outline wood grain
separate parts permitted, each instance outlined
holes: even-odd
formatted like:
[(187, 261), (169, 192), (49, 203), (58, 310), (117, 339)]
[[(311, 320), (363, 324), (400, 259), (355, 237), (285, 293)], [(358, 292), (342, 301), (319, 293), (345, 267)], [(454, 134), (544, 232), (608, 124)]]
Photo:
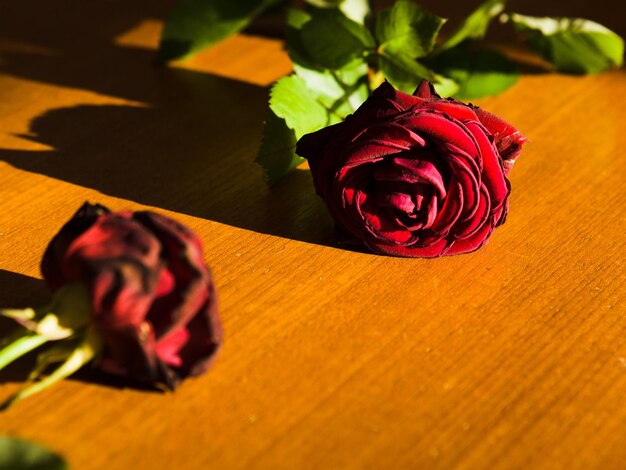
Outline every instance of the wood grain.
[[(218, 285), (226, 342), (212, 371), (166, 395), (74, 378), (0, 415), (0, 433), (36, 440), (66, 455), (74, 469), (321, 468), (624, 468), (626, 460), (626, 398), (625, 220), (626, 76), (623, 70), (592, 76), (528, 75), (505, 94), (476, 103), (516, 124), (531, 140), (510, 176), (513, 188), (509, 218), (485, 248), (474, 254), (435, 260), (396, 259), (343, 250), (333, 245), (330, 220), (313, 190), (308, 169), (299, 169), (268, 191), (254, 162), (265, 110), (268, 84), (291, 69), (278, 41), (244, 35), (234, 37), (183, 65), (160, 69), (151, 65), (165, 4), (149, 1), (2, 2), (0, 32), (0, 304), (21, 306), (47, 298), (37, 267), (46, 243), (84, 200), (99, 202), (118, 210), (149, 207), (180, 219), (200, 234)], [(620, 33), (614, 14), (618, 2), (594, 2), (594, 11)], [(0, 399), (20, 388), (19, 370), (11, 372), (0, 387)], [(572, 2), (573, 14), (584, 15), (583, 2)], [(536, 14), (543, 2), (529, 2), (528, 12)]]

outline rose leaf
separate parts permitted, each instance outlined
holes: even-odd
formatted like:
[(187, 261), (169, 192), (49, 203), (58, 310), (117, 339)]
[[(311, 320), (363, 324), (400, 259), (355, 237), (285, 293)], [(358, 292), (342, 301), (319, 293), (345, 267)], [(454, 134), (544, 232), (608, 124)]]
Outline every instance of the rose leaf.
[(446, 19), (434, 15), (419, 5), (409, 0), (399, 0), (392, 7), (381, 12), (377, 17), (375, 30), (381, 49), (389, 48), (402, 51), (412, 58), (418, 58), (427, 55), (433, 48), (437, 36)]
[(168, 17), (162, 32), (158, 54), (159, 60), (168, 61), (188, 58), (192, 55), (243, 29), (256, 16), (276, 2), (276, 0), (179, 0)]
[(430, 81), (441, 95), (449, 96), (453, 94), (457, 91), (458, 87), (454, 80), (448, 78), (437, 74), (425, 66), (409, 56), (399, 51), (385, 49), (379, 57), (379, 67), (385, 78), (395, 87), (407, 93), (413, 93), (419, 84), (424, 79)]
[(296, 141), (304, 134), (318, 130), (336, 121), (331, 119), (330, 112), (321, 102), (316, 99), (316, 93), (310, 90), (303, 79), (298, 76), (293, 75), (280, 79), (272, 88), (270, 94), (270, 114), (266, 122), (263, 134), (263, 139), (256, 160), (264, 169), (269, 182), (274, 183), (304, 160), (295, 154)]
[(312, 11), (311, 19), (303, 24), (299, 32), (299, 39), (308, 59), (318, 68), (329, 69), (339, 69), (351, 62), (356, 58), (364, 56), (368, 50), (373, 50), (375, 46), (375, 41), (367, 29), (362, 25), (348, 18), (338, 10), (327, 10), (321, 9)]
[(371, 13), (369, 2), (369, 0), (305, 0), (309, 4), (319, 8), (338, 8), (345, 16), (358, 23), (364, 24), (365, 20)]
[(459, 27), (443, 42), (435, 49), (436, 54), (452, 48), (455, 46), (468, 39), (479, 39), (484, 37), (492, 19), (503, 11), (506, 0), (488, 0), (483, 3), (467, 17)]
[(371, 15), (371, 11), (370, 4), (369, 0), (344, 0), (340, 5), (339, 9), (343, 12), (345, 16), (354, 21), (360, 24), (364, 24), (367, 18)]
[(292, 75), (281, 79), (272, 87), (270, 94), (270, 107), (277, 116), (283, 118), (289, 128), (294, 130), (295, 134), (298, 139), (304, 134), (318, 130), (328, 124), (328, 114), (323, 105), (316, 100), (314, 95), (307, 87), (305, 82), (300, 77)]
[(432, 69), (454, 80), (459, 86), (453, 97), (464, 101), (498, 94), (515, 84), (519, 78), (517, 66), (502, 55), (492, 50), (470, 50), (463, 44), (435, 57), (427, 63)]
[(314, 69), (319, 68), (310, 57), (301, 39), (301, 30), (304, 25), (311, 20), (311, 15), (302, 10), (296, 9), (289, 9), (287, 13), (285, 42), (288, 54), (292, 62), (310, 69)]
[(62, 458), (42, 446), (20, 439), (5, 437), (0, 437), (0, 468), (6, 469), (25, 470), (67, 470), (68, 466)]
[(515, 14), (511, 14), (505, 18), (512, 22), (516, 29), (526, 36), (529, 46), (544, 58), (554, 65), (555, 71), (570, 73), (597, 73), (615, 67), (619, 67), (623, 64), (624, 46), (624, 40), (615, 33), (602, 25), (589, 20), (577, 18), (560, 18), (534, 17)]
[(368, 65), (363, 61), (358, 59), (343, 68), (335, 71), (321, 71), (307, 68), (296, 63), (294, 69), (296, 75), (304, 80), (307, 87), (316, 99), (329, 110), (332, 109), (333, 116), (342, 121), (348, 115), (354, 112), (369, 96), (368, 81)]
[(284, 119), (277, 116), (270, 110), (268, 110), (268, 117), (265, 124), (262, 141), (255, 161), (263, 168), (266, 178), (269, 184), (273, 184), (305, 160), (295, 154), (296, 142), (295, 132), (287, 126)]

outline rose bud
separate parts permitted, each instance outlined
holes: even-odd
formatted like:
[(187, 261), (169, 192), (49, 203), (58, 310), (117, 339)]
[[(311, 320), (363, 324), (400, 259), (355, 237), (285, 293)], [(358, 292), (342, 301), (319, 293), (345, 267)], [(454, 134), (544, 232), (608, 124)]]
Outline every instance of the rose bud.
[(484, 245), (495, 228), (503, 223), (507, 214), (510, 186), (507, 176), (526, 139), (515, 128), (494, 115), (452, 99), (442, 99), (428, 81), (423, 81), (413, 95), (397, 91), (387, 82), (382, 84), (355, 113), (342, 122), (302, 137), (298, 143), (296, 152), (308, 160), (316, 190), (327, 206), (343, 242), (363, 244), (375, 253), (408, 257), (433, 257), (471, 252)]
[(70, 374), (92, 360), (101, 370), (146, 383), (173, 389), (183, 378), (204, 373), (213, 360), (221, 342), (222, 334), (217, 312), (217, 299), (211, 274), (204, 262), (200, 241), (192, 231), (174, 220), (152, 212), (111, 212), (103, 206), (85, 203), (51, 241), (44, 254), (41, 266), (43, 277), (53, 293), (53, 300), (49, 306), (40, 309), (4, 310), (3, 314), (16, 320), (27, 330), (16, 333), (9, 344), (0, 353), (0, 369), (21, 355), (48, 341), (55, 341), (56, 346), (40, 354), (34, 375), (38, 376), (53, 362), (63, 362), (57, 370), (18, 394), (13, 401), (33, 393)]

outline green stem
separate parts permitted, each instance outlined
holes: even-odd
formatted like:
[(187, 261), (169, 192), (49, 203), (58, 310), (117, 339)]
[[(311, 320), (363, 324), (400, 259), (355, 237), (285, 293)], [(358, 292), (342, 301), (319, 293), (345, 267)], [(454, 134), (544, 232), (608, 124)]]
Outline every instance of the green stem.
[(47, 341), (47, 338), (39, 335), (29, 335), (20, 337), (15, 340), (1, 350), (0, 351), (0, 371), (2, 369), (15, 360), (43, 344)]
[(100, 337), (93, 330), (87, 332), (84, 340), (72, 351), (69, 354), (64, 362), (48, 376), (42, 380), (31, 385), (19, 392), (6, 402), (1, 408), (4, 409), (8, 408), (18, 401), (42, 391), (57, 382), (71, 375), (93, 359), (98, 354), (101, 349), (102, 345)]

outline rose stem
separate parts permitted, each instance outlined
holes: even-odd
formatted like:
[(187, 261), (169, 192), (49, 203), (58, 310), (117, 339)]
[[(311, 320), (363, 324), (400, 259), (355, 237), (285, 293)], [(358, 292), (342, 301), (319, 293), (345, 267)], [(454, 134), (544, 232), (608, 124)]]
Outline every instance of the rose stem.
[(49, 375), (40, 381), (33, 384), (19, 392), (2, 405), (0, 409), (7, 409), (18, 401), (41, 391), (74, 373), (91, 360), (99, 352), (101, 345), (100, 338), (92, 332), (88, 332), (84, 341), (75, 349), (71, 352), (63, 364), (56, 369)]
[(0, 370), (15, 360), (43, 344), (48, 340), (45, 337), (40, 335), (26, 335), (18, 338), (0, 351)]

